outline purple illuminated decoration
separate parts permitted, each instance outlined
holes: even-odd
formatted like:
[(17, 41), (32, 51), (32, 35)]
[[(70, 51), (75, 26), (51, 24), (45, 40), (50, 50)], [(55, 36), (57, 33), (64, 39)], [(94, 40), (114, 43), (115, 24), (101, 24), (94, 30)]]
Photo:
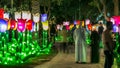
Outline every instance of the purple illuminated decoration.
[(75, 19), (74, 22), (75, 26), (77, 23), (77, 21)]
[(41, 22), (45, 22), (47, 19), (47, 14), (41, 14)]
[(31, 32), (35, 31), (35, 24), (36, 23), (32, 22), (32, 27)]
[(114, 23), (113, 28), (113, 32), (118, 32), (118, 28)]
[(24, 32), (25, 30), (25, 25), (26, 19), (18, 19), (17, 30), (20, 32)]
[(0, 19), (0, 32), (5, 32), (7, 29), (7, 23), (4, 19)]

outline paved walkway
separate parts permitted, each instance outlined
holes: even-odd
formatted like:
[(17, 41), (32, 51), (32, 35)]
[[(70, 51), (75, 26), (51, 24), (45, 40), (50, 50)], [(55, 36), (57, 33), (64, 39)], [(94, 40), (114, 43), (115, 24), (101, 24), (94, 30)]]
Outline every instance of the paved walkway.
[[(100, 50), (100, 62), (96, 64), (91, 64), (90, 61), (90, 47), (88, 47), (87, 52), (87, 59), (88, 63), (86, 64), (76, 64), (74, 60), (75, 60), (74, 57), (74, 52), (70, 53), (63, 53), (59, 52), (52, 60), (41, 65), (38, 65), (33, 68), (104, 68), (104, 58), (103, 49)], [(117, 68), (116, 65), (113, 65), (113, 68)]]

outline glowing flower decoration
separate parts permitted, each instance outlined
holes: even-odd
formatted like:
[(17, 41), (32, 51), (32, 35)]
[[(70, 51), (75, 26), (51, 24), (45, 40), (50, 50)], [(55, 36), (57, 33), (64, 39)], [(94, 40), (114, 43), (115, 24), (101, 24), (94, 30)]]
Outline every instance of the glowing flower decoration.
[(58, 31), (60, 29), (60, 25), (58, 23), (57, 27)]
[(0, 18), (3, 18), (4, 14), (4, 9), (2, 8), (0, 8)]
[(32, 20), (28, 20), (26, 24), (26, 29), (28, 30), (32, 30), (32, 23), (33, 21)]
[(70, 27), (71, 30), (74, 26), (74, 24), (71, 24)]
[(113, 16), (111, 19), (112, 22), (116, 22), (114, 23), (118, 26), (120, 23), (120, 16)]
[(18, 29), (17, 28), (17, 22), (16, 21), (12, 19), (11, 22), (10, 28), (14, 30)]
[(76, 21), (78, 25), (80, 24), (80, 20), (78, 20)]
[(63, 22), (64, 27), (65, 26), (69, 25), (69, 22), (67, 21), (65, 22)]
[(17, 19), (21, 19), (21, 12), (15, 12), (15, 19), (17, 22)]
[(88, 29), (88, 30), (92, 30), (92, 25), (90, 24), (87, 25)]
[(118, 28), (114, 23), (113, 28), (113, 32), (118, 32)]
[(5, 32), (7, 29), (7, 23), (4, 19), (0, 19), (0, 32)]
[(48, 21), (42, 23), (43, 27), (44, 30), (48, 30)]
[(9, 13), (4, 13), (4, 18), (9, 19)]
[(35, 24), (36, 23), (32, 22), (32, 27), (31, 32), (35, 31)]
[(74, 22), (75, 26), (77, 23), (77, 21), (75, 19)]
[(79, 25), (76, 25), (76, 28), (79, 28)]
[(18, 19), (17, 30), (20, 32), (24, 32), (25, 30), (25, 25), (26, 19)]
[(47, 21), (47, 14), (41, 14), (41, 22), (43, 22)]
[(66, 30), (70, 30), (70, 28), (67, 24), (66, 29)]
[(115, 23), (115, 22), (114, 18), (110, 18), (110, 20), (114, 25)]
[(33, 20), (36, 24), (37, 23), (40, 21), (40, 14), (38, 13), (34, 14), (33, 15)]
[(8, 20), (8, 24), (6, 25), (8, 25), (7, 30), (9, 30), (11, 26), (11, 20)]
[(85, 24), (86, 25), (90, 24), (90, 20), (88, 19), (86, 19)]

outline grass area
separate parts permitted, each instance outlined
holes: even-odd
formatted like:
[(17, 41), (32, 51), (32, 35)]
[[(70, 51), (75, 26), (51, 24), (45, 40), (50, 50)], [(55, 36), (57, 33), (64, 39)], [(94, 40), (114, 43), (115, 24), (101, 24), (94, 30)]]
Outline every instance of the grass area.
[(37, 56), (33, 58), (28, 58), (30, 59), (26, 62), (28, 63), (17, 65), (12, 66), (10, 65), (0, 65), (0, 68), (33, 68), (34, 66), (42, 64), (49, 61), (55, 56), (56, 56), (58, 52), (57, 51), (56, 49), (52, 48), (50, 53), (48, 54), (43, 54), (39, 56)]

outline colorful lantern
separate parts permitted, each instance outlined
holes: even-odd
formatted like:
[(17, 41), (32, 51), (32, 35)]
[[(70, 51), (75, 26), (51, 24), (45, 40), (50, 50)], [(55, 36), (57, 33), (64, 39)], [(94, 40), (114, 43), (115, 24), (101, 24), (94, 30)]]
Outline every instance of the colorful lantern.
[(85, 24), (86, 25), (90, 24), (90, 20), (88, 19), (86, 19)]
[(38, 13), (34, 14), (33, 15), (33, 21), (36, 23), (38, 23), (40, 19), (40, 14)]
[(15, 19), (17, 22), (17, 19), (21, 19), (21, 12), (15, 12)]
[(47, 14), (41, 14), (41, 22), (45, 22), (47, 19)]
[(12, 19), (11, 21), (10, 28), (14, 30), (18, 29), (17, 28), (17, 22), (16, 21)]
[(92, 25), (90, 24), (87, 25), (88, 29), (88, 30), (92, 30)]
[(32, 23), (33, 21), (32, 20), (28, 20), (26, 24), (26, 29), (28, 30), (32, 30)]
[(9, 13), (4, 13), (4, 17), (5, 19), (9, 19)]
[(26, 19), (18, 19), (17, 30), (20, 32), (24, 32), (25, 30), (25, 25)]
[(75, 19), (74, 22), (75, 26), (77, 23)]
[(78, 25), (80, 24), (80, 20), (78, 20), (76, 21)]
[(3, 18), (4, 14), (4, 9), (2, 8), (0, 8), (0, 18)]
[(5, 32), (7, 29), (7, 23), (4, 19), (0, 19), (0, 32)]
[(69, 22), (67, 21), (65, 22), (63, 22), (64, 27), (65, 26), (69, 25)]
[(43, 27), (44, 30), (48, 30), (48, 21), (46, 21), (42, 23)]
[(111, 19), (112, 22), (116, 22), (114, 23), (118, 26), (120, 23), (120, 16), (113, 16)]
[(6, 25), (8, 25), (7, 29), (8, 31), (11, 27), (11, 20), (8, 20), (8, 24)]
[(31, 32), (35, 31), (35, 24), (36, 23), (32, 22), (32, 27)]
[(66, 30), (70, 30), (70, 28), (68, 24), (66, 27)]
[(118, 28), (114, 23), (113, 28), (113, 32), (118, 32)]

